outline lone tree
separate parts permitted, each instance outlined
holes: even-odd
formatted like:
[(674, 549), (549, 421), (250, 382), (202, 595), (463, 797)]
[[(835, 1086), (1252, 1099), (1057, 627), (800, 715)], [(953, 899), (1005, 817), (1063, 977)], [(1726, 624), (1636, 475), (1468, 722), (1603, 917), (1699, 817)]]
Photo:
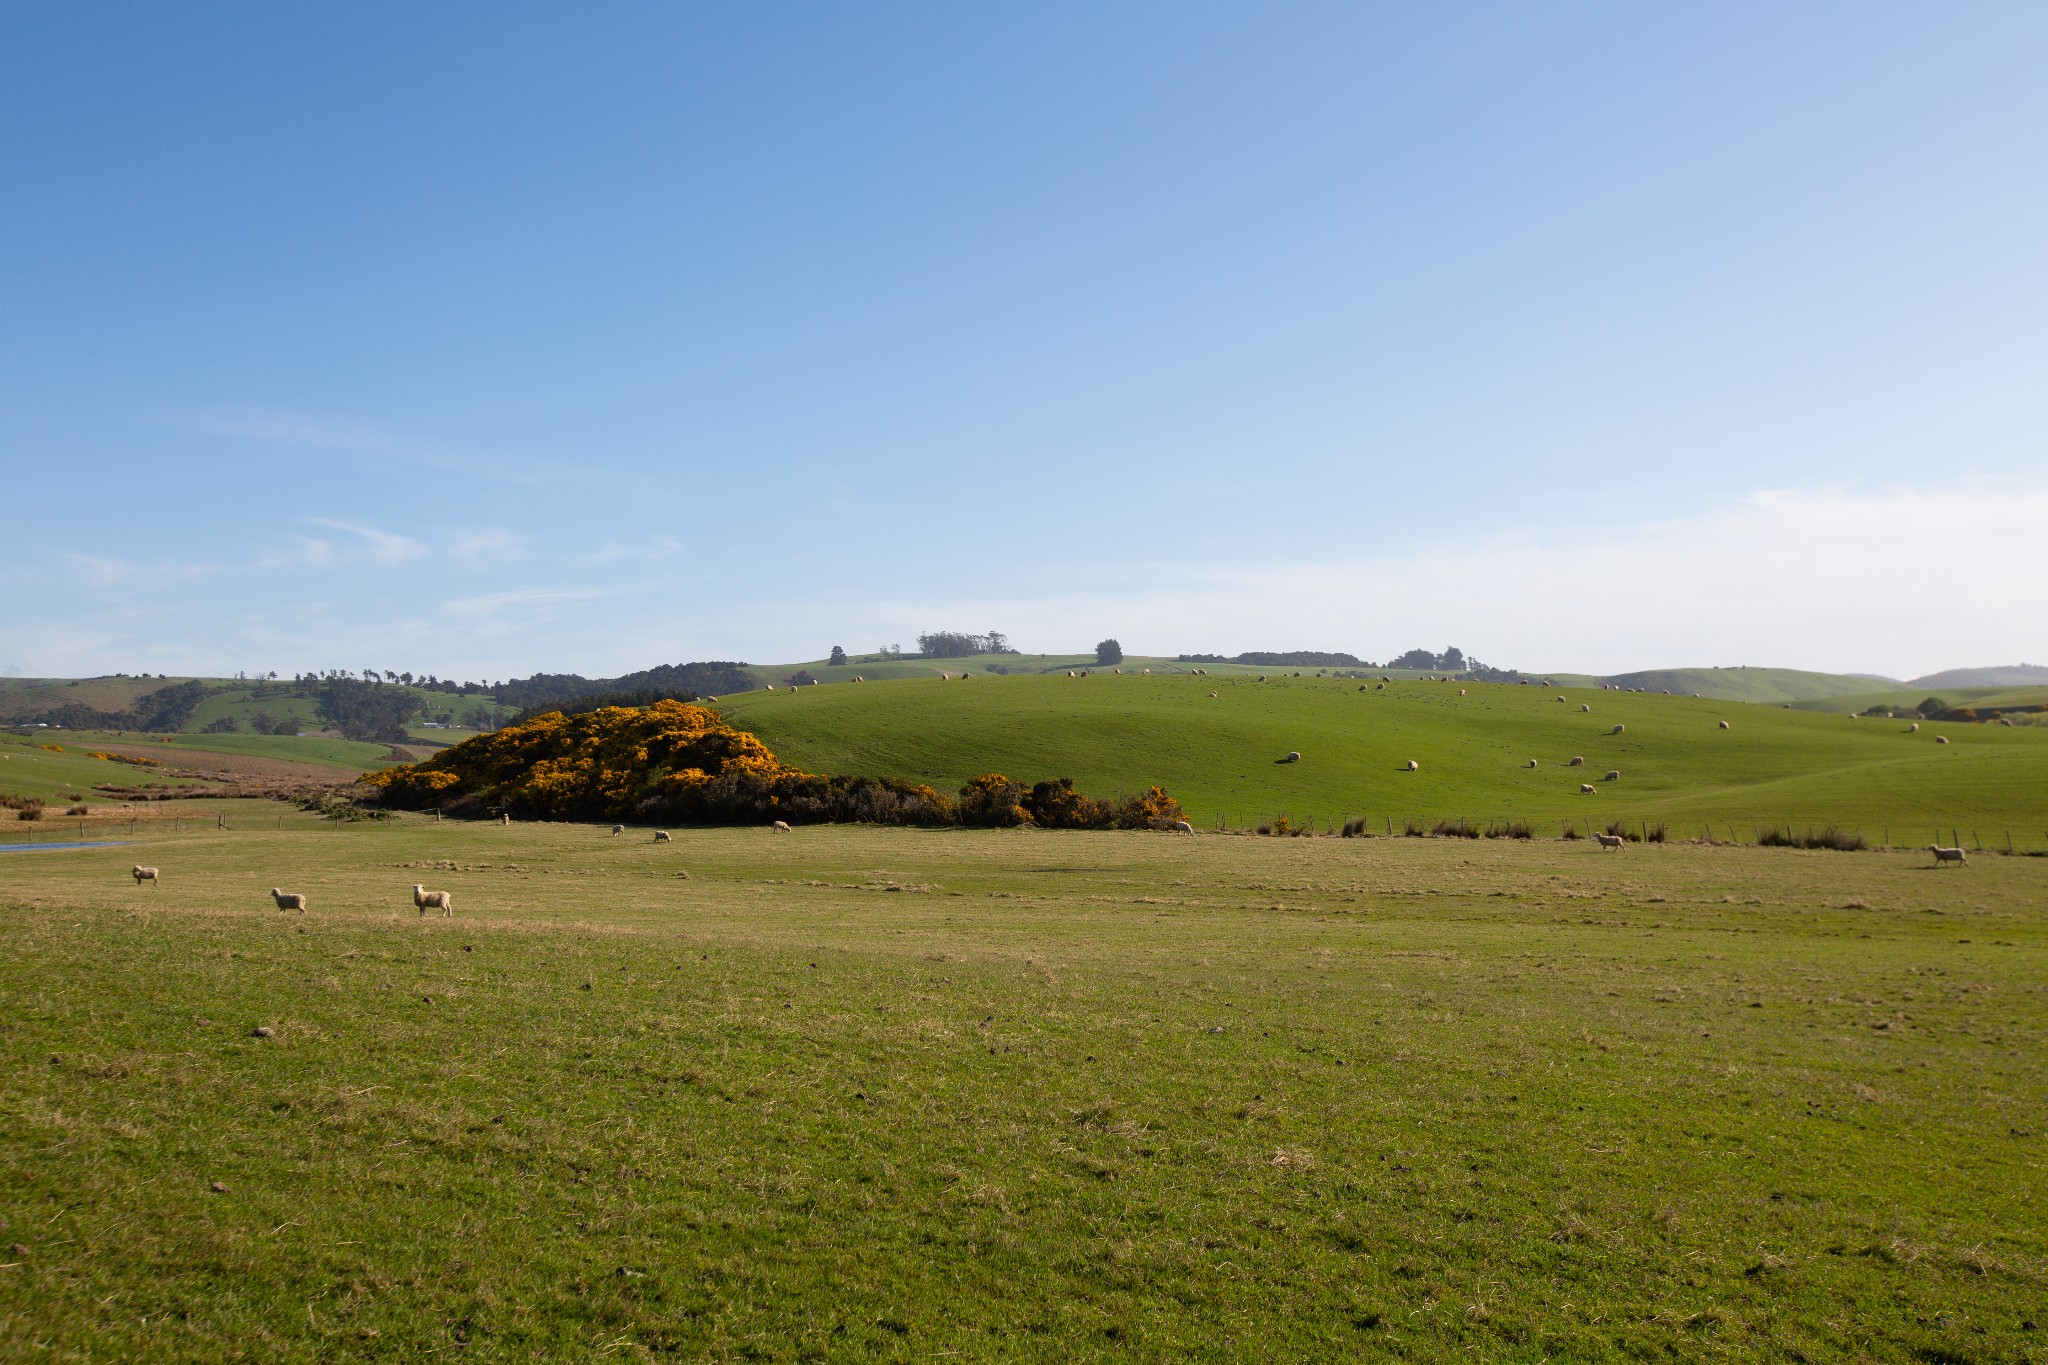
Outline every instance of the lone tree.
[(1119, 642), (1112, 637), (1099, 642), (1095, 649), (1097, 666), (1112, 666), (1118, 664), (1123, 660), (1124, 654)]
[(845, 665), (849, 660), (843, 647), (835, 644), (831, 649), (828, 661), (829, 665)]

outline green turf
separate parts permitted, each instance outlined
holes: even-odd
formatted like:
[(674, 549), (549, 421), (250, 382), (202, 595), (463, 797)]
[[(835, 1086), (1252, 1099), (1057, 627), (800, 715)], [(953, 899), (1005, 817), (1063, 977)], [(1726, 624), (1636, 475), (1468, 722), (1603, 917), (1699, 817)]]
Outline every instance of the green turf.
[[(100, 746), (66, 731), (54, 731), (30, 737), (0, 733), (0, 794), (37, 798), (52, 804), (61, 804), (78, 795), (90, 802), (102, 799), (92, 789), (99, 784), (112, 783), (127, 786), (176, 786), (180, 780), (165, 777), (142, 767), (90, 758), (89, 751)], [(15, 811), (0, 809), (0, 829), (15, 820)]]
[[(1198, 824), (1258, 822), (1285, 811), (1293, 818), (1495, 819), (1664, 821), (1686, 838), (1710, 824), (1748, 840), (1760, 823), (1843, 824), (1882, 841), (1888, 828), (1920, 841), (1952, 826), (2036, 848), (2048, 841), (2048, 731), (1961, 724), (1908, 733), (1906, 725), (1753, 705), (1595, 690), (1395, 681), (1384, 691), (1343, 680), (1104, 676), (1088, 678), (980, 677), (754, 693), (726, 699), (720, 708), (733, 723), (757, 733), (782, 759), (810, 771), (922, 778), (948, 790), (986, 770), (1028, 780), (1067, 775), (1097, 794), (1161, 783), (1182, 801)], [(1304, 755), (1299, 764), (1275, 762), (1292, 750)]]
[[(951, 1360), (2034, 1361), (2048, 1346), (2048, 1226), (2039, 1216), (2048, 1112), (2047, 859), (1985, 857), (1944, 872), (1911, 855), (1414, 840), (1318, 840), (860, 829), (681, 831), (670, 845), (590, 827), (403, 824), (320, 829), (160, 834), (105, 852), (0, 855), (0, 1244), (0, 1354), (87, 1360)], [(456, 918), (418, 918), (412, 881), (454, 891)], [(304, 918), (269, 908), (273, 883), (311, 896)], [(161, 890), (128, 882), (132, 861), (163, 868)]]
[(1612, 676), (1605, 680), (1623, 688), (1703, 697), (1718, 700), (1769, 703), (1798, 702), (1868, 691), (1883, 685), (1872, 678), (1777, 668), (1730, 667), (1700, 667), (1648, 670)]

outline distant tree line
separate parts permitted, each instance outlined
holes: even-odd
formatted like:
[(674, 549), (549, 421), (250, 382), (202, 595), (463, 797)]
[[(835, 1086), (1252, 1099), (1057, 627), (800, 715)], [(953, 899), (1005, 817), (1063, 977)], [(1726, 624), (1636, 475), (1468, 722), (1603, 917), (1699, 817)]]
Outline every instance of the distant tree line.
[(643, 706), (663, 697), (686, 701), (708, 696), (750, 690), (758, 686), (742, 662), (716, 661), (665, 665), (608, 679), (590, 679), (573, 674), (536, 674), (531, 677), (498, 683), (495, 696), (502, 702), (520, 708), (522, 714), (540, 714), (580, 700), (607, 696), (646, 695), (649, 700), (636, 703)]
[(408, 738), (407, 723), (427, 708), (423, 697), (408, 689), (337, 676), (326, 679), (316, 694), (316, 704), (323, 721), (347, 739), (401, 744)]
[(946, 631), (936, 631), (918, 635), (919, 652), (925, 658), (956, 658), (988, 654), (1013, 654), (1019, 652), (1009, 646), (1006, 635), (996, 631), (980, 634)]

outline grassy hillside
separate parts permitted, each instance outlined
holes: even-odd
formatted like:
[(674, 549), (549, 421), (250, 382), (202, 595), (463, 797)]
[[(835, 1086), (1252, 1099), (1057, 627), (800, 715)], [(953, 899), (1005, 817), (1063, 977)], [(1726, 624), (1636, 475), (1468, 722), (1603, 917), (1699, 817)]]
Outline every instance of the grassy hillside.
[[(2023, 1362), (2041, 1359), (2048, 1229), (2040, 1215), (2048, 1049), (2048, 859), (1982, 858), (1963, 872), (1929, 872), (1925, 855), (1670, 847), (1610, 855), (1588, 845), (820, 828), (679, 831), (673, 844), (586, 826), (393, 823), (327, 828), (288, 814), (235, 829), (149, 827), (124, 848), (0, 855), (4, 1238), (0, 1356), (17, 1360), (231, 1362), (549, 1361), (1334, 1362)], [(454, 918), (418, 917), (410, 884), (452, 891)], [(278, 914), (264, 890), (280, 884), (310, 896), (307, 914)], [(133, 862), (163, 868), (160, 888), (133, 886)]]
[(2016, 708), (2048, 704), (2048, 686), (2009, 687), (2005, 686), (1968, 688), (1955, 687), (1934, 689), (1916, 686), (1884, 689), (1836, 697), (1812, 699), (1794, 704), (1796, 709), (1823, 711), (1845, 714), (1858, 713), (1881, 705), (1903, 713), (1914, 710), (1927, 698), (1934, 697), (1949, 707), (1974, 707), (1983, 710), (1998, 708)]
[[(811, 771), (898, 776), (951, 787), (984, 770), (1027, 779), (1068, 775), (1089, 792), (1165, 784), (1200, 823), (1254, 822), (1284, 811), (1295, 817), (1492, 818), (1670, 821), (1675, 835), (1693, 836), (1701, 824), (1826, 823), (1863, 827), (1874, 840), (1887, 828), (2012, 827), (2024, 840), (2048, 832), (2048, 731), (1964, 725), (1944, 727), (1951, 744), (1936, 744), (1932, 727), (1911, 735), (1904, 724), (1681, 697), (1499, 685), (1396, 682), (1383, 691), (1340, 680), (1097, 676), (1084, 679), (978, 676), (961, 682), (908, 681), (744, 694), (720, 707), (733, 723), (757, 733), (782, 759)], [(1304, 754), (1299, 764), (1275, 762), (1293, 749)], [(1582, 780), (1600, 788), (1596, 797), (1577, 793)]]
[[(88, 750), (95, 747), (64, 732), (47, 737), (27, 738), (0, 733), (0, 794), (37, 798), (56, 805), (77, 795), (90, 802), (101, 799), (92, 790), (99, 783), (116, 783), (126, 786), (180, 786), (179, 780), (152, 773), (148, 768), (91, 758)], [(12, 819), (14, 812), (0, 809), (0, 823)]]
[(2048, 666), (2022, 664), (2018, 665), (1952, 669), (1912, 680), (1911, 686), (1934, 688), (1993, 688), (2048, 687)]
[(1729, 667), (1703, 667), (1649, 670), (1608, 676), (1604, 681), (1626, 688), (1730, 701), (1774, 703), (1793, 702), (1870, 691), (1874, 684), (1871, 678), (1774, 668)]
[[(760, 683), (780, 686), (800, 671), (807, 671), (823, 684), (853, 682), (858, 676), (870, 682), (911, 678), (938, 679), (941, 674), (994, 674), (999, 669), (1010, 676), (1063, 675), (1069, 671), (1116, 672), (1190, 675), (1198, 667), (1215, 676), (1316, 675), (1316, 668), (1281, 668), (1228, 664), (1187, 664), (1162, 656), (1128, 656), (1119, 664), (1104, 669), (1091, 653), (1068, 655), (1016, 654), (967, 656), (960, 658), (930, 659), (914, 656), (856, 656), (844, 665), (834, 666), (822, 660), (799, 663), (748, 666), (746, 670)], [(1374, 674), (1411, 678), (1422, 675), (1410, 670), (1373, 670)]]

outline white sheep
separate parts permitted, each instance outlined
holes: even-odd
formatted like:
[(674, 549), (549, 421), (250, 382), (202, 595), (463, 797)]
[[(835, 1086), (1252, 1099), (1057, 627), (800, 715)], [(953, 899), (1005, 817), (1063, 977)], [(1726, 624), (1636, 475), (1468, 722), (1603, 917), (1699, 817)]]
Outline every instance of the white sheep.
[(1207, 694), (1210, 699), (1217, 699), (1220, 694), (1216, 691), (1212, 691)]
[(792, 827), (784, 820), (778, 819), (772, 822), (771, 828), (777, 833), (792, 833)]
[(1590, 705), (1582, 703), (1581, 708), (1582, 713), (1590, 713)]
[(623, 825), (618, 824), (614, 824), (611, 831), (612, 835), (616, 837), (623, 835), (624, 831)]
[(1069, 678), (1073, 678), (1077, 677), (1076, 671), (1068, 670), (1067, 675)]
[(1625, 847), (1625, 839), (1619, 835), (1595, 832), (1593, 837), (1604, 850), (1611, 849), (1621, 849)]
[(1945, 847), (1937, 845), (1929, 845), (1928, 850), (1937, 858), (1937, 866), (1951, 862), (1961, 865), (1968, 863), (1964, 851), (1961, 847)]
[(1460, 688), (1458, 694), (1458, 695), (1462, 697), (1467, 695), (1467, 689)]
[(1299, 751), (1291, 751), (1279, 762), (1288, 763), (1295, 763), (1301, 761), (1301, 755)]
[(1142, 675), (1150, 675), (1152, 670), (1148, 667), (1141, 669)]
[(770, 683), (765, 685), (765, 689), (768, 691), (775, 691), (775, 684)]
[(422, 918), (429, 907), (435, 907), (440, 909), (444, 917), (452, 917), (452, 893), (444, 890), (429, 891), (421, 884), (415, 884), (413, 888), (413, 900)]
[(1569, 761), (1568, 766), (1576, 767), (1583, 766), (1585, 761), (1584, 756), (1573, 756)]
[(1410, 772), (1414, 772), (1419, 770), (1419, 763), (1412, 759), (1407, 761), (1406, 770)]
[(1579, 789), (1581, 795), (1590, 795), (1595, 794), (1596, 790), (1594, 786), (1582, 783)]
[(1717, 722), (1719, 730), (1731, 730), (1731, 724), (1726, 720), (1721, 720)]
[(512, 817), (509, 815), (502, 815), (498, 817), (498, 823), (502, 825), (508, 825), (512, 823)]
[(1179, 833), (1184, 833), (1192, 836), (1195, 832), (1192, 826), (1188, 821), (1183, 820), (1177, 822), (1174, 828), (1174, 832)]
[(1936, 735), (1934, 741), (1935, 743), (1945, 745), (1949, 743), (1948, 738), (1944, 735)]
[(663, 830), (657, 830), (654, 834), (654, 842), (670, 842), (672, 837), (669, 831)]
[(1539, 766), (1539, 761), (1533, 758), (1527, 761), (1527, 768), (1534, 769)]
[(1563, 703), (1568, 701), (1567, 697), (1563, 695), (1559, 695), (1554, 699), (1558, 702)]
[(279, 911), (296, 910), (303, 914), (307, 908), (307, 897), (300, 893), (287, 893), (273, 886), (269, 893)]
[(861, 675), (855, 675), (852, 680), (853, 682), (858, 683), (864, 682), (864, 677)]
[(1620, 780), (1621, 774), (1619, 770), (1609, 770), (1602, 780), (1611, 782)]
[(1626, 728), (1624, 724), (1616, 724), (1612, 729), (1611, 734), (1617, 734), (1624, 733)]
[(1917, 733), (1920, 727), (1918, 722), (1914, 722), (1909, 725), (1909, 733)]
[(134, 865), (130, 871), (138, 887), (146, 880), (154, 887), (160, 888), (160, 876), (159, 871), (156, 867), (150, 866)]

